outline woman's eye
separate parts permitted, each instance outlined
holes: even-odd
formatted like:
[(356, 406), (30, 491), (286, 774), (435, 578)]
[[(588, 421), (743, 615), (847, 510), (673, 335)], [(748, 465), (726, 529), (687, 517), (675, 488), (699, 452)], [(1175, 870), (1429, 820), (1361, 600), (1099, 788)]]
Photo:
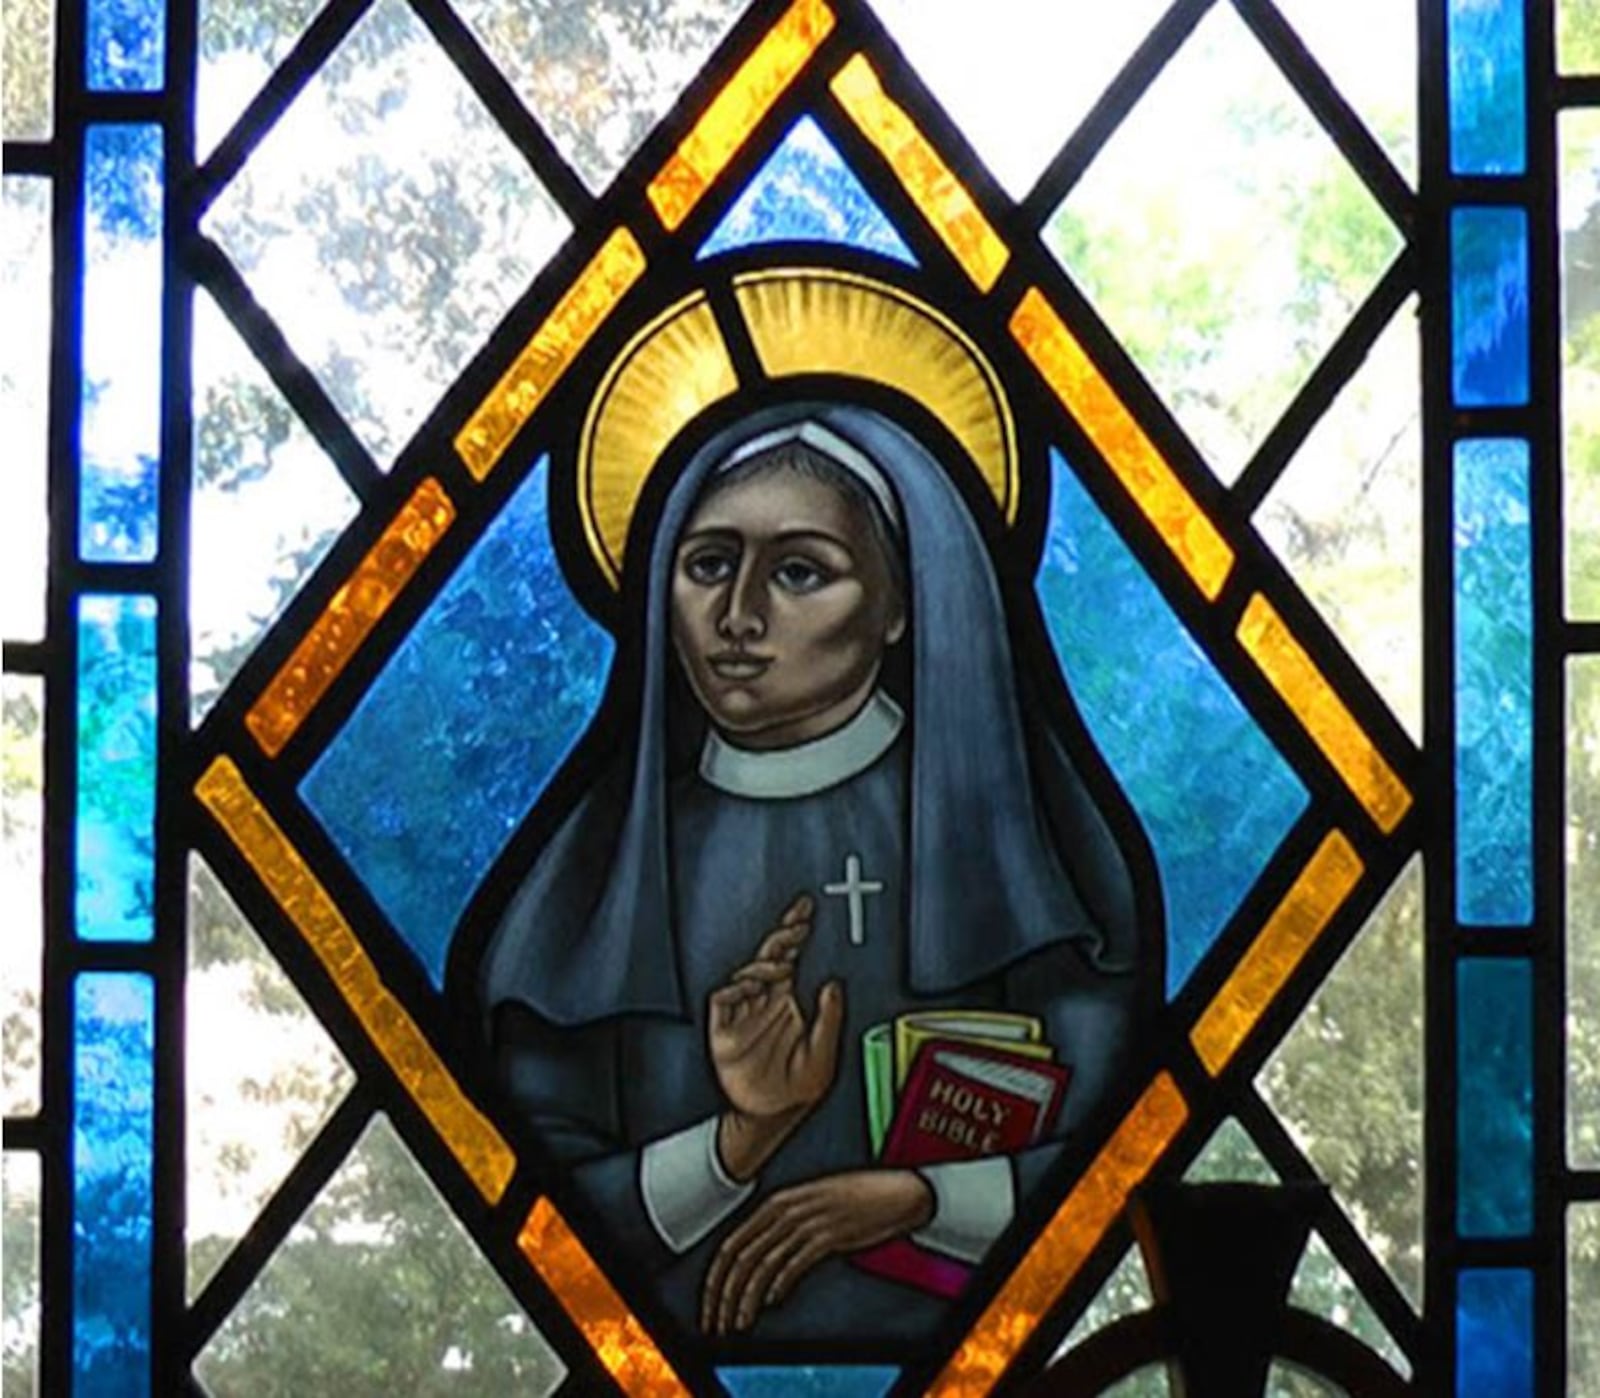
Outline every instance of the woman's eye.
[(831, 580), (831, 575), (815, 564), (800, 558), (783, 561), (774, 571), (773, 576), (778, 585), (788, 592), (800, 594), (814, 592)]
[(713, 551), (703, 551), (690, 556), (683, 564), (683, 571), (690, 580), (701, 585), (713, 585), (726, 581), (733, 576), (737, 562), (731, 554)]

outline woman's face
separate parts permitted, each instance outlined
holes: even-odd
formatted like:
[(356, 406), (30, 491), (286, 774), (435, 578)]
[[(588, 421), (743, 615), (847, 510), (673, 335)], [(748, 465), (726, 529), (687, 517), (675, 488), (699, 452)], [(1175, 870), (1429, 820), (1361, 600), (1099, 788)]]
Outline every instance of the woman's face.
[(672, 572), (671, 617), (673, 644), (696, 696), (715, 726), (739, 746), (757, 749), (785, 748), (825, 735), (846, 722), (873, 691), (885, 648), (904, 634), (904, 607), (866, 507), (823, 480), (793, 470), (779, 469), (745, 477), (712, 492), (697, 505), (678, 541)]

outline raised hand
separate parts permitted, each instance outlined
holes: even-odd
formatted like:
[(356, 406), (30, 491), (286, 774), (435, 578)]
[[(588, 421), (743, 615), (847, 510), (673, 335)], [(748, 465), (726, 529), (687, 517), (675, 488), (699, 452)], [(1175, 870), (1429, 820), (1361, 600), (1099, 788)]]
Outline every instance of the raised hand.
[(787, 1118), (808, 1112), (827, 1095), (836, 1075), (844, 1013), (844, 986), (835, 980), (822, 987), (810, 1021), (796, 998), (794, 980), (798, 956), (812, 929), (814, 902), (808, 895), (800, 895), (785, 910), (776, 928), (763, 939), (752, 960), (734, 971), (725, 985), (711, 994), (709, 1006), (709, 1053), (720, 1086), (733, 1112), (756, 1121)]
[(868, 1169), (825, 1176), (772, 1194), (729, 1234), (713, 1258), (702, 1289), (701, 1326), (705, 1333), (719, 1335), (751, 1328), (762, 1309), (780, 1304), (807, 1273), (830, 1256), (858, 1251), (915, 1231), (931, 1219), (935, 1203), (931, 1187), (913, 1171), (900, 1169)]

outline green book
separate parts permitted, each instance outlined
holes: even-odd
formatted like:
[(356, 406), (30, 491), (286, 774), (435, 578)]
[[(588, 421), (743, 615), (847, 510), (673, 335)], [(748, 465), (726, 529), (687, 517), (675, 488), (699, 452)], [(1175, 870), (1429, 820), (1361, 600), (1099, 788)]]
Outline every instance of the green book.
[(869, 1137), (873, 1158), (879, 1157), (893, 1116), (895, 1103), (894, 1072), (894, 1026), (891, 1021), (870, 1026), (862, 1035), (862, 1058)]

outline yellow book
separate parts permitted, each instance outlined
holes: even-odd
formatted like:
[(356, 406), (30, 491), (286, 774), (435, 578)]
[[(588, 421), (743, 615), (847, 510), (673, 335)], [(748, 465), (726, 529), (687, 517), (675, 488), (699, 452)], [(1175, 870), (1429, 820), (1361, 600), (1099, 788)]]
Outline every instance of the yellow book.
[(894, 1019), (894, 1083), (896, 1094), (903, 1087), (919, 1048), (930, 1039), (977, 1044), (1047, 1061), (1054, 1058), (1053, 1046), (1044, 1041), (1042, 1021), (1038, 1017), (1002, 1011), (948, 1009), (903, 1014)]

